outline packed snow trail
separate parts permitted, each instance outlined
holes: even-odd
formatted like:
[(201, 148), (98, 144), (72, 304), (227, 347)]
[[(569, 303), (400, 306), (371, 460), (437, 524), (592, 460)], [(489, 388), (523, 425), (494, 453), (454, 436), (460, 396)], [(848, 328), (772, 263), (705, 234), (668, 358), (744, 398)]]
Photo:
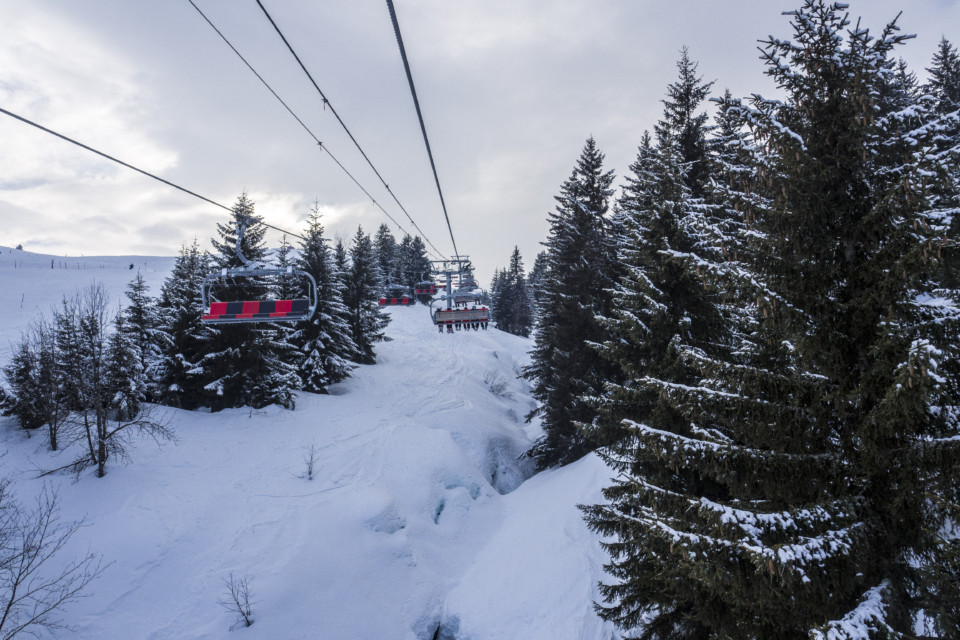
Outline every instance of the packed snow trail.
[[(534, 406), (525, 382), (516, 378), (531, 342), (494, 330), (438, 335), (424, 306), (391, 309), (390, 340), (377, 346), (378, 365), (360, 367), (327, 395), (300, 394), (295, 411), (238, 409), (214, 413), (168, 411), (179, 442), (158, 447), (148, 440), (137, 443), (131, 464), (112, 463), (105, 478), (54, 476), (65, 520), (85, 518), (89, 524), (73, 538), (67, 553), (76, 556), (89, 547), (113, 563), (92, 588), (92, 596), (69, 606), (64, 617), (78, 632), (55, 637), (138, 638), (298, 638), (430, 640), (435, 637), (478, 640), (511, 637), (549, 640), (611, 637), (612, 630), (591, 611), (603, 558), (596, 537), (585, 528), (575, 504), (597, 502), (610, 473), (594, 455), (563, 469), (531, 476), (530, 465), (517, 459), (538, 432), (522, 418)], [(47, 452), (40, 437), (28, 439), (5, 418), (1, 435), (9, 452), (0, 464), (15, 480), (18, 494), (29, 501), (43, 485), (35, 470), (61, 466), (66, 458)], [(250, 628), (236, 628), (236, 617), (216, 603), (226, 595), (223, 580), (231, 573), (250, 578), (255, 622)], [(306, 480), (304, 457), (312, 445), (316, 454), (315, 479)], [(119, 300), (124, 284), (112, 292)], [(490, 388), (505, 384), (496, 396)]]

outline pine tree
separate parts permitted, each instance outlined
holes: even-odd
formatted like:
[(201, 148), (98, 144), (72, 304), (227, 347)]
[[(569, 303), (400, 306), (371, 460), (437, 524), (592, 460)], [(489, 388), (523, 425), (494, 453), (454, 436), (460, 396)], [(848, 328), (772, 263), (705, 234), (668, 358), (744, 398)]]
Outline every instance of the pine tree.
[(406, 233), (397, 246), (394, 267), (394, 271), (392, 275), (392, 283), (402, 286), (410, 286), (419, 280), (419, 274), (414, 273), (416, 267), (414, 263), (413, 246), (413, 237)]
[(398, 244), (386, 224), (381, 224), (375, 235), (374, 242), (374, 246), (381, 274), (385, 283), (395, 283), (395, 266), (397, 259)]
[(505, 314), (506, 306), (503, 301), (506, 276), (504, 269), (496, 268), (492, 279), (489, 293), (491, 300), (491, 319), (497, 326), (505, 322)]
[(140, 351), (135, 342), (135, 335), (127, 327), (124, 313), (119, 310), (113, 321), (114, 330), (108, 339), (106, 355), (106, 385), (111, 396), (109, 406), (115, 414), (115, 420), (126, 421), (133, 419), (138, 415), (145, 396), (145, 376)]
[(930, 67), (925, 70), (931, 75), (924, 88), (937, 100), (936, 110), (941, 114), (948, 114), (960, 109), (960, 55), (957, 50), (945, 37), (941, 37), (937, 51), (934, 55)]
[(539, 406), (527, 416), (528, 421), (540, 414), (544, 432), (528, 453), (541, 469), (576, 461), (594, 447), (579, 426), (591, 424), (597, 412), (584, 397), (599, 395), (603, 382), (614, 375), (611, 366), (590, 346), (590, 342), (602, 342), (605, 336), (596, 316), (607, 313), (609, 301), (608, 290), (616, 279), (613, 273), (614, 257), (608, 231), (609, 221), (606, 217), (614, 172), (603, 171), (603, 156), (593, 139), (589, 137), (569, 179), (562, 185), (555, 212), (549, 215), (550, 231), (546, 244), (548, 265), (544, 283), (544, 296), (531, 363), (524, 371), (524, 376), (533, 381), (533, 394)]
[[(275, 403), (287, 408), (294, 407), (294, 393), (301, 385), (295, 363), (295, 348), (282, 338), (284, 331), (268, 323), (252, 324), (229, 324), (210, 329), (209, 349), (199, 363), (210, 380), (205, 388), (208, 392), (207, 401), (214, 411), (229, 407), (248, 406), (258, 408)], [(219, 239), (211, 240), (215, 250), (213, 261), (220, 268), (233, 268), (245, 266), (236, 249), (238, 229), (245, 224), (240, 251), (249, 263), (265, 263), (267, 252), (263, 238), (267, 228), (255, 214), (254, 204), (244, 192), (233, 206), (234, 225), (217, 224)], [(269, 286), (261, 277), (234, 277), (220, 288), (220, 294), (232, 300), (255, 300), (265, 298), (269, 292)], [(293, 293), (293, 282), (286, 284)]]
[(157, 369), (158, 399), (164, 404), (187, 409), (194, 409), (205, 405), (207, 398), (206, 384), (212, 379), (200, 362), (208, 350), (212, 332), (200, 322), (204, 312), (201, 294), (202, 283), (209, 271), (209, 256), (200, 250), (196, 238), (192, 244), (182, 246), (171, 273), (162, 284), (159, 306), (159, 326), (157, 331), (162, 357)]
[(881, 77), (878, 89), (877, 103), (879, 111), (884, 114), (905, 109), (916, 103), (919, 97), (919, 83), (915, 73), (909, 70), (906, 62), (902, 58)]
[(539, 322), (540, 313), (539, 309), (543, 296), (543, 285), (547, 267), (547, 251), (539, 251), (535, 259), (534, 263), (527, 277), (528, 295), (531, 301), (533, 313), (533, 325)]
[(304, 390), (316, 393), (326, 393), (329, 386), (346, 378), (353, 367), (352, 362), (359, 359), (359, 353), (351, 335), (347, 311), (342, 299), (342, 276), (337, 269), (334, 253), (327, 244), (318, 208), (314, 206), (308, 218), (307, 228), (297, 261), (297, 268), (313, 276), (317, 283), (318, 305), (315, 315), (308, 323), (298, 329), (295, 342), (301, 355), (299, 370)]
[(598, 349), (619, 371), (624, 383), (608, 382), (603, 395), (593, 398), (599, 415), (590, 433), (594, 441), (611, 446), (626, 435), (620, 423), (626, 417), (645, 422), (655, 416), (663, 429), (684, 433), (688, 422), (669, 407), (660, 394), (646, 383), (646, 379), (667, 379), (678, 384), (695, 384), (700, 378), (683, 364), (678, 345), (693, 345), (707, 352), (716, 352), (728, 341), (724, 334), (723, 311), (717, 299), (705, 290), (696, 272), (688, 263), (702, 264), (707, 258), (697, 252), (713, 241), (713, 237), (700, 238), (704, 225), (700, 217), (703, 211), (702, 202), (694, 199), (686, 180), (686, 171), (693, 166), (682, 161), (680, 145), (665, 132), (657, 149), (651, 148), (649, 136), (645, 134), (619, 202), (622, 235), (619, 240), (618, 257), (626, 272), (614, 290), (611, 311), (603, 322), (609, 337)]
[(495, 322), (498, 329), (506, 332), (525, 337), (529, 336), (532, 320), (531, 304), (519, 248), (515, 247), (508, 267), (495, 275), (491, 293), (493, 309), (492, 318)]
[(303, 288), (297, 276), (286, 272), (288, 268), (293, 266), (294, 260), (291, 256), (292, 248), (284, 234), (281, 240), (281, 244), (276, 253), (276, 267), (285, 271), (285, 272), (275, 277), (272, 288), (272, 295), (278, 300), (289, 300), (304, 294)]
[[(10, 363), (4, 367), (4, 374), (11, 391), (5, 398), (4, 415), (16, 416), (20, 428), (27, 430), (38, 429), (45, 424), (46, 417), (39, 402), (40, 370), (39, 359), (28, 333), (21, 336), (13, 351)], [(56, 439), (52, 443), (52, 449), (56, 451)]]
[(160, 396), (158, 378), (162, 363), (161, 338), (159, 334), (160, 320), (157, 302), (148, 295), (149, 288), (139, 271), (136, 277), (127, 285), (126, 296), (129, 304), (123, 309), (123, 327), (137, 354), (140, 370), (143, 375), (142, 381), (143, 385), (139, 392), (141, 401)]
[(408, 265), (410, 281), (409, 286), (413, 286), (418, 282), (430, 277), (433, 267), (427, 253), (426, 246), (420, 236), (414, 236), (409, 251)]
[(344, 303), (348, 311), (351, 336), (358, 349), (359, 356), (358, 362), (362, 364), (371, 364), (375, 362), (374, 344), (384, 339), (383, 331), (390, 319), (381, 311), (378, 301), (381, 279), (379, 267), (370, 237), (364, 233), (362, 227), (358, 227), (349, 251), (350, 259), (350, 267), (344, 292)]
[[(936, 142), (940, 169), (944, 174), (944, 184), (938, 187), (936, 194), (940, 208), (946, 210), (960, 210), (960, 176), (949, 171), (960, 152), (960, 55), (950, 42), (942, 38), (928, 70), (930, 77), (924, 88), (934, 99), (936, 112), (944, 116), (946, 124)], [(960, 247), (957, 242), (946, 243), (943, 252), (944, 285), (954, 289), (960, 288)], [(960, 215), (952, 214), (953, 221), (949, 235), (954, 238), (960, 236)]]
[(349, 269), (349, 255), (342, 238), (338, 237), (334, 249), (334, 260), (337, 271), (342, 275), (343, 282), (345, 283)]
[[(274, 373), (279, 373), (281, 379), (276, 383), (285, 388), (275, 399), (276, 403), (288, 408), (294, 407), (292, 391), (303, 387), (303, 382), (299, 374), (299, 367), (302, 360), (298, 348), (301, 329), (300, 324), (282, 323), (262, 327), (273, 351), (266, 356), (275, 360)], [(307, 284), (303, 277), (292, 272), (296, 258), (292, 257), (293, 249), (284, 233), (280, 246), (276, 252), (276, 268), (284, 272), (274, 277), (271, 288), (271, 295), (278, 300), (288, 300), (296, 298), (309, 298)]]
[(703, 82), (702, 77), (697, 75), (698, 63), (690, 60), (687, 47), (682, 47), (681, 56), (676, 65), (679, 72), (678, 80), (667, 87), (667, 99), (662, 100), (664, 107), (664, 115), (655, 128), (659, 146), (665, 145), (666, 138), (676, 145), (682, 163), (688, 164), (684, 172), (686, 184), (694, 198), (703, 197), (709, 171), (706, 158), (707, 152), (706, 134), (710, 131), (706, 124), (708, 117), (706, 112), (696, 113), (702, 103), (708, 96), (713, 82)]
[[(876, 100), (891, 50), (905, 39), (892, 23), (877, 37), (850, 25), (843, 4), (808, 0), (792, 14), (793, 38), (765, 41), (767, 70), (787, 97), (784, 102), (754, 97), (748, 105), (730, 104), (746, 116), (758, 144), (754, 172), (740, 181), (744, 229), (752, 250), (722, 266), (686, 261), (690, 268), (707, 268), (715, 285), (737, 300), (754, 295), (759, 322), (735, 353), (714, 355), (689, 336), (674, 343), (682, 362), (700, 377), (688, 385), (673, 376), (636, 380), (657, 395), (671, 414), (653, 412), (625, 421), (629, 438), (605, 454), (620, 475), (604, 493), (609, 503), (586, 509), (590, 526), (612, 538), (605, 545), (611, 556), (601, 615), (640, 638), (852, 638), (912, 637), (921, 612), (943, 638), (955, 634), (956, 543), (948, 525), (956, 512), (960, 424), (956, 372), (957, 300), (940, 295), (935, 240), (948, 230), (930, 194), (940, 177), (927, 150), (941, 126), (917, 104), (909, 117), (923, 120), (917, 127), (902, 113), (883, 115)], [(760, 191), (766, 199), (747, 200)]]
[(31, 323), (30, 329), (22, 333), (14, 351), (11, 362), (3, 369), (11, 392), (7, 394), (2, 408), (4, 415), (15, 415), (22, 429), (36, 429), (46, 426), (49, 444), (52, 451), (60, 449), (60, 432), (75, 405), (67, 395), (68, 391), (75, 389), (74, 383), (67, 384), (58, 348), (56, 328), (42, 317)]

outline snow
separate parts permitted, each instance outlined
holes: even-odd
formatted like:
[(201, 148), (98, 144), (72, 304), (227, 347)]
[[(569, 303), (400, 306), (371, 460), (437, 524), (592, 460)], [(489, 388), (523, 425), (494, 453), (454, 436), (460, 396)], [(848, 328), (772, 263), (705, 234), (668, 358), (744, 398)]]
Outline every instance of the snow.
[[(136, 442), (130, 462), (109, 461), (106, 477), (55, 475), (39, 480), (38, 470), (60, 467), (68, 458), (47, 452), (40, 433), (30, 439), (8, 418), (0, 419), (0, 474), (12, 477), (19, 498), (30, 503), (45, 483), (59, 491), (63, 520), (87, 520), (65, 550), (64, 561), (91, 549), (111, 564), (84, 599), (67, 606), (63, 617), (77, 632), (41, 636), (110, 639), (259, 638), (418, 639), (444, 638), (607, 639), (614, 629), (593, 613), (605, 555), (576, 506), (598, 502), (611, 474), (595, 454), (565, 468), (534, 475), (529, 462), (517, 459), (540, 431), (522, 418), (534, 406), (526, 382), (517, 378), (532, 342), (494, 330), (439, 335), (430, 324), (427, 308), (393, 308), (388, 341), (377, 346), (378, 365), (360, 367), (328, 395), (299, 394), (296, 411), (238, 409), (212, 413), (164, 409), (178, 440), (174, 443)], [(9, 346), (31, 317), (96, 278), (103, 282), (117, 302), (139, 266), (156, 294), (173, 258), (69, 258), (72, 269), (49, 269), (50, 257), (2, 249), (0, 291), (6, 311), (0, 324), (1, 363), (9, 358)], [(249, 629), (237, 625), (237, 617), (216, 603), (226, 595), (223, 581), (231, 574), (249, 579), (255, 622)], [(306, 479), (304, 458), (312, 446), (316, 456), (315, 479)], [(491, 393), (488, 380), (507, 380), (506, 392)]]
[(814, 640), (868, 640), (878, 634), (883, 635), (889, 634), (894, 637), (899, 636), (884, 621), (886, 617), (886, 605), (883, 599), (885, 592), (889, 590), (889, 585), (886, 581), (867, 591), (863, 596), (859, 605), (840, 620), (828, 622), (821, 630), (812, 631), (810, 637)]
[(171, 257), (117, 256), (99, 257), (70, 257), (46, 255), (0, 246), (0, 321), (0, 367), (9, 362), (11, 343), (17, 340), (22, 329), (26, 328), (30, 320), (49, 311), (53, 306), (58, 305), (64, 295), (70, 295), (96, 281), (102, 282), (110, 293), (114, 304), (126, 300), (124, 293), (127, 283), (140, 271), (155, 297), (159, 294), (160, 286), (172, 267), (175, 259)]

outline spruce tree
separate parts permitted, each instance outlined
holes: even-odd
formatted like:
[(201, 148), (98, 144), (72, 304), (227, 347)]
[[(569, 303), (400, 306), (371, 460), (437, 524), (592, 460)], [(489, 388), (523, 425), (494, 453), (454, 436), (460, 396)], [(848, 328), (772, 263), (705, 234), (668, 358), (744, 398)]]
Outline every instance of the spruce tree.
[(394, 271), (392, 275), (392, 283), (404, 286), (410, 286), (419, 280), (419, 274), (415, 273), (416, 267), (414, 263), (413, 241), (413, 237), (406, 233), (397, 246), (394, 267)]
[(601, 392), (603, 382), (614, 375), (610, 365), (590, 346), (590, 342), (602, 342), (605, 336), (596, 316), (607, 313), (609, 302), (608, 290), (617, 278), (613, 274), (614, 260), (607, 215), (613, 172), (603, 170), (603, 157), (593, 138), (588, 138), (571, 176), (562, 186), (555, 211), (549, 215), (550, 231), (546, 242), (548, 267), (543, 286), (544, 294), (531, 363), (524, 371), (524, 377), (533, 381), (533, 394), (539, 406), (526, 417), (528, 421), (540, 414), (544, 434), (528, 452), (542, 469), (575, 461), (595, 447), (580, 427), (592, 423), (597, 412), (584, 396), (595, 396)]
[[(605, 453), (620, 475), (604, 493), (609, 503), (586, 509), (590, 526), (612, 538), (604, 544), (611, 556), (601, 615), (639, 638), (912, 638), (918, 620), (926, 620), (942, 638), (956, 635), (956, 542), (950, 523), (956, 512), (960, 434), (956, 372), (957, 300), (938, 294), (937, 241), (949, 231), (930, 194), (942, 177), (928, 151), (941, 126), (918, 104), (908, 113), (881, 114), (876, 100), (891, 50), (905, 39), (891, 22), (877, 37), (851, 25), (842, 4), (808, 0), (792, 14), (793, 38), (765, 40), (767, 71), (787, 97), (783, 102), (755, 96), (747, 105), (732, 103), (749, 122), (758, 145), (755, 170), (741, 181), (742, 217), (751, 250), (722, 266), (687, 261), (688, 268), (708, 268), (712, 281), (730, 297), (754, 296), (759, 322), (734, 354), (716, 356), (689, 337), (675, 343), (683, 362), (700, 376), (691, 384), (670, 376), (635, 380), (657, 394), (678, 420), (653, 412), (625, 420), (629, 438)], [(760, 191), (764, 200), (747, 199)]]
[[(946, 173), (945, 184), (939, 187), (936, 193), (940, 208), (947, 210), (960, 210), (960, 176), (949, 173), (949, 169), (960, 154), (960, 56), (955, 48), (946, 38), (942, 38), (931, 63), (931, 67), (927, 68), (930, 78), (923, 88), (934, 98), (936, 111), (943, 116), (947, 124), (936, 142), (941, 171)], [(954, 289), (960, 288), (960, 247), (955, 243), (945, 243), (943, 260), (944, 284)], [(953, 221), (950, 232), (951, 237), (960, 236), (960, 215), (952, 214)]]
[(137, 354), (140, 370), (143, 374), (140, 400), (147, 400), (159, 396), (158, 378), (162, 359), (161, 340), (159, 335), (160, 319), (157, 301), (149, 296), (149, 288), (140, 271), (128, 285), (125, 294), (129, 303), (123, 310), (123, 327)]
[(161, 359), (156, 373), (158, 398), (161, 403), (186, 409), (195, 409), (205, 404), (207, 392), (205, 387), (211, 379), (200, 362), (209, 349), (208, 344), (211, 338), (211, 331), (200, 322), (204, 312), (201, 291), (203, 279), (209, 272), (209, 256), (200, 250), (196, 238), (191, 245), (183, 245), (170, 274), (163, 283), (158, 307), (159, 315), (159, 326), (156, 335), (159, 340)]
[(706, 135), (709, 129), (706, 124), (708, 117), (706, 112), (696, 113), (710, 92), (713, 82), (703, 82), (702, 76), (697, 75), (698, 64), (690, 59), (687, 47), (682, 47), (681, 56), (676, 65), (679, 73), (677, 81), (667, 87), (667, 98), (661, 101), (664, 105), (664, 115), (655, 128), (658, 144), (662, 146), (668, 137), (676, 145), (681, 162), (688, 165), (684, 172), (686, 184), (694, 198), (702, 198), (709, 173), (709, 167), (706, 160), (707, 150)]
[(418, 282), (430, 277), (432, 270), (432, 264), (428, 256), (426, 246), (423, 240), (418, 236), (414, 236), (409, 251), (408, 265), (410, 281), (409, 286), (413, 286)]
[(957, 50), (945, 37), (941, 37), (936, 51), (931, 62), (931, 66), (926, 69), (930, 76), (924, 88), (936, 99), (938, 113), (946, 115), (960, 109), (960, 55)]
[(341, 282), (345, 286), (348, 278), (350, 266), (349, 255), (342, 238), (338, 237), (335, 244), (334, 251), (334, 263), (337, 271), (340, 275)]
[[(29, 333), (21, 334), (18, 343), (14, 346), (11, 360), (4, 368), (4, 374), (11, 391), (5, 397), (4, 414), (16, 417), (20, 428), (27, 430), (37, 429), (45, 425), (46, 417), (41, 404), (39, 390), (41, 383), (39, 356), (35, 349)], [(50, 445), (53, 450), (58, 449), (55, 438)]]
[(309, 322), (298, 328), (294, 341), (300, 353), (299, 371), (304, 390), (316, 393), (327, 393), (328, 386), (346, 378), (353, 367), (352, 362), (358, 360), (360, 356), (351, 334), (347, 311), (342, 298), (342, 276), (337, 269), (334, 253), (328, 245), (320, 218), (319, 209), (315, 206), (310, 213), (305, 234), (296, 263), (297, 268), (313, 276), (317, 283), (318, 305), (315, 315)]
[(649, 136), (645, 134), (618, 204), (623, 229), (618, 246), (618, 258), (625, 271), (614, 291), (611, 311), (603, 322), (609, 337), (598, 349), (618, 370), (624, 383), (608, 382), (602, 395), (592, 399), (600, 413), (590, 433), (594, 441), (611, 446), (626, 435), (620, 423), (625, 418), (646, 421), (655, 416), (664, 429), (679, 433), (686, 432), (687, 422), (644, 380), (651, 379), (668, 379), (678, 384), (695, 384), (700, 378), (685, 365), (678, 345), (694, 346), (706, 352), (718, 352), (726, 343), (721, 302), (705, 290), (696, 272), (688, 263), (701, 264), (709, 258), (696, 253), (714, 240), (711, 235), (703, 239), (702, 202), (694, 199), (686, 180), (686, 172), (693, 166), (682, 161), (680, 144), (665, 131), (657, 149), (651, 148)]
[(505, 270), (496, 267), (491, 283), (489, 293), (491, 301), (491, 307), (490, 316), (495, 325), (499, 325), (505, 322), (505, 317), (506, 305), (504, 302), (504, 293), (506, 277)]
[(498, 329), (506, 332), (525, 337), (529, 336), (532, 320), (531, 304), (519, 248), (515, 247), (511, 257), (509, 266), (495, 275), (491, 294), (492, 302), (492, 318), (495, 322)]
[[(296, 275), (285, 272), (276, 276), (273, 282), (272, 291), (272, 295), (278, 300), (289, 300), (305, 294), (302, 285)], [(294, 258), (291, 254), (294, 248), (289, 244), (285, 233), (281, 239), (281, 243), (276, 253), (276, 267), (285, 271), (294, 265)]]
[(385, 283), (395, 283), (395, 266), (397, 259), (398, 244), (386, 224), (381, 224), (376, 233), (374, 239), (374, 246), (381, 274)]
[(539, 251), (535, 259), (533, 265), (527, 277), (528, 295), (531, 301), (533, 313), (533, 325), (539, 321), (540, 307), (541, 301), (543, 297), (543, 286), (547, 265), (547, 255), (546, 251)]
[(347, 309), (351, 336), (358, 349), (358, 363), (363, 364), (371, 364), (375, 362), (374, 344), (384, 339), (384, 330), (390, 318), (381, 311), (378, 301), (381, 279), (377, 260), (370, 237), (364, 233), (362, 227), (358, 227), (349, 251), (350, 259), (350, 266), (344, 291), (344, 303)]
[[(251, 324), (230, 324), (208, 328), (212, 337), (200, 364), (210, 381), (206, 384), (208, 405), (215, 411), (225, 408), (243, 406), (261, 407), (273, 403), (289, 408), (293, 407), (293, 393), (300, 385), (289, 344), (284, 342), (277, 327), (267, 323)], [(233, 225), (217, 224), (218, 239), (211, 239), (216, 252), (211, 257), (218, 268), (233, 268), (245, 266), (236, 250), (237, 234), (241, 224), (247, 224), (241, 243), (241, 251), (246, 261), (265, 264), (267, 253), (264, 238), (266, 228), (255, 214), (254, 204), (245, 193), (239, 196), (233, 208)], [(219, 294), (229, 300), (255, 300), (265, 298), (269, 291), (269, 284), (261, 277), (234, 277), (219, 287)]]
[(145, 395), (145, 376), (140, 351), (135, 341), (135, 334), (130, 331), (126, 324), (125, 314), (119, 310), (113, 321), (113, 331), (108, 338), (105, 368), (106, 384), (111, 397), (109, 403), (110, 408), (114, 413), (114, 420), (127, 421), (133, 419), (139, 414)]

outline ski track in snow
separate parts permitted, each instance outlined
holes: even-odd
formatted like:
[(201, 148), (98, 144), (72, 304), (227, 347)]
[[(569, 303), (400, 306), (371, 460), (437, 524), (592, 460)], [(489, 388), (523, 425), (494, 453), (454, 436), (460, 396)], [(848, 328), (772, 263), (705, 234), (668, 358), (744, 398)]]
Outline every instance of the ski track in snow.
[[(64, 609), (64, 620), (77, 630), (42, 637), (117, 639), (230, 638), (432, 639), (439, 625), (444, 639), (607, 639), (614, 631), (591, 611), (604, 558), (595, 535), (587, 530), (575, 505), (599, 501), (610, 474), (595, 455), (562, 469), (531, 476), (531, 464), (517, 459), (539, 432), (521, 419), (533, 406), (527, 383), (515, 377), (532, 342), (494, 330), (438, 335), (424, 306), (391, 309), (390, 340), (377, 346), (378, 365), (359, 367), (327, 395), (300, 394), (295, 411), (235, 409), (214, 414), (169, 410), (178, 443), (136, 442), (130, 464), (111, 462), (106, 477), (56, 475), (45, 481), (59, 491), (63, 520), (86, 519), (87, 525), (72, 538), (63, 559), (93, 550), (112, 563), (85, 598)], [(51, 257), (0, 248), (0, 303), (13, 310), (0, 318), (0, 365), (9, 361), (9, 347), (32, 317), (95, 279), (103, 281), (116, 303), (140, 265), (155, 297), (173, 258), (55, 258), (81, 267), (49, 269)], [(45, 450), (41, 433), (29, 439), (5, 417), (0, 420), (0, 438), (7, 453), (0, 462), (22, 500), (30, 502), (44, 484), (36, 470), (60, 467), (68, 458)], [(235, 616), (216, 604), (225, 594), (223, 580), (231, 573), (250, 578), (255, 624), (237, 628)], [(506, 380), (510, 397), (494, 397), (484, 378), (492, 373)], [(303, 456), (312, 444), (318, 453), (314, 480), (306, 480)], [(30, 291), (30, 304), (18, 305)]]

